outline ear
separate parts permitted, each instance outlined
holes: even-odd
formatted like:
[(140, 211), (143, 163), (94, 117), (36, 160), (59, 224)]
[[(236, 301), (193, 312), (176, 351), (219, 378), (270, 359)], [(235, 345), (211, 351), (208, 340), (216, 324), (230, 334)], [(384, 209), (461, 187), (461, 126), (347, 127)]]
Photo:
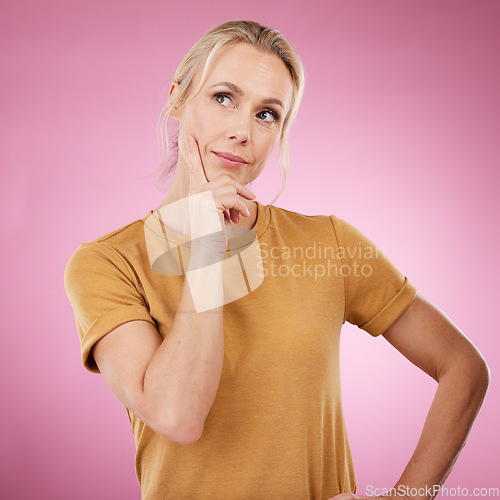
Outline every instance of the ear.
[(174, 120), (178, 121), (179, 119), (179, 110), (177, 106), (173, 106), (172, 104), (175, 100), (177, 96), (180, 91), (180, 84), (177, 82), (173, 82), (170, 88), (168, 101), (168, 105), (171, 110), (170, 115)]

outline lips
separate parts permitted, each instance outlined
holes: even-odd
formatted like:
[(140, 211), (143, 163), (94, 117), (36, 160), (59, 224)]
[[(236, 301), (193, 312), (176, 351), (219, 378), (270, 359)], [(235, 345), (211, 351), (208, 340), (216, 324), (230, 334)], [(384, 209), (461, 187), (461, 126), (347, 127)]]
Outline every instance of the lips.
[(222, 152), (213, 152), (223, 164), (227, 166), (234, 167), (240, 167), (246, 165), (248, 162), (241, 157), (230, 153)]
[(243, 163), (247, 163), (244, 159), (238, 156), (223, 152), (215, 152), (215, 154), (222, 157), (227, 159), (231, 161)]

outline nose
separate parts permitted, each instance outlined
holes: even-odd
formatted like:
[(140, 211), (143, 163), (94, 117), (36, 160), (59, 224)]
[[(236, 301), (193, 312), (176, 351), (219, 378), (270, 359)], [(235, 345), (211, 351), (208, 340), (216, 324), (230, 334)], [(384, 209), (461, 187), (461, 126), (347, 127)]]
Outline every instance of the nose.
[(250, 140), (251, 122), (251, 118), (241, 111), (233, 112), (230, 122), (228, 126), (227, 134), (230, 139), (238, 143), (247, 144)]

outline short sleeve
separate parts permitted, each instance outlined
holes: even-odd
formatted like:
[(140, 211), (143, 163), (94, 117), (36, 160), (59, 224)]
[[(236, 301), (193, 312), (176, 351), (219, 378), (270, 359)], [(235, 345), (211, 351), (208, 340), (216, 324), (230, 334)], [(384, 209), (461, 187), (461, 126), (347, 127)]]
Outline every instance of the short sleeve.
[(342, 260), (342, 275), (344, 279), (345, 291), (345, 313), (344, 320), (356, 325), (374, 336), (380, 335), (397, 319), (413, 300), (416, 294), (416, 288), (394, 265), (385, 254), (382, 249), (377, 246), (359, 230), (341, 219), (331, 216), (337, 239), (339, 256)]
[(139, 284), (128, 264), (114, 249), (102, 242), (83, 243), (69, 260), (65, 270), (64, 279), (66, 291), (74, 312), (81, 345), (81, 357), (83, 366), (88, 370), (95, 373), (100, 373), (91, 352), (93, 346), (104, 336), (118, 326), (133, 320), (145, 320), (155, 325), (143, 296), (139, 291)]

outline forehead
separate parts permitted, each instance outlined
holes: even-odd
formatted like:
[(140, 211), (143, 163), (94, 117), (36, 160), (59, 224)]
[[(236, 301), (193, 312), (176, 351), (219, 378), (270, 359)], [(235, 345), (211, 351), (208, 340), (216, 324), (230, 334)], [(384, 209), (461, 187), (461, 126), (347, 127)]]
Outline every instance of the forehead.
[(293, 88), (292, 78), (285, 64), (277, 55), (264, 52), (246, 43), (228, 43), (218, 50), (208, 67), (203, 87), (208, 87), (221, 82), (230, 82), (241, 88), (246, 96), (257, 99), (277, 98), (283, 102), (288, 110), (290, 104)]

